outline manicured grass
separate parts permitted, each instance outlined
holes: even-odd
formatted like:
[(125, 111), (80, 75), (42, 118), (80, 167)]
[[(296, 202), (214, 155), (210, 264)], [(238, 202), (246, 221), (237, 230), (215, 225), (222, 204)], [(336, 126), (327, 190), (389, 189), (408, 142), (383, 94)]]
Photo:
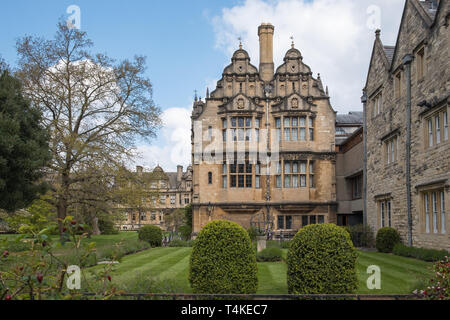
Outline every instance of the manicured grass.
[[(406, 294), (412, 292), (420, 279), (428, 279), (431, 273), (431, 263), (382, 253), (359, 251), (358, 266), (359, 288), (357, 293), (384, 294)], [(173, 290), (178, 293), (191, 293), (192, 291), (189, 285), (188, 278), (189, 259), (192, 248), (155, 248), (124, 257), (120, 264), (116, 265), (112, 277), (114, 283), (124, 286), (130, 282), (136, 281), (136, 277), (145, 277), (154, 279), (161, 283), (170, 282)], [(259, 287), (257, 294), (287, 294), (286, 274), (287, 268), (285, 262), (275, 263), (258, 263)], [(381, 290), (367, 290), (366, 281), (369, 276), (366, 272), (369, 265), (378, 265), (381, 270)], [(288, 250), (283, 250), (285, 254)]]

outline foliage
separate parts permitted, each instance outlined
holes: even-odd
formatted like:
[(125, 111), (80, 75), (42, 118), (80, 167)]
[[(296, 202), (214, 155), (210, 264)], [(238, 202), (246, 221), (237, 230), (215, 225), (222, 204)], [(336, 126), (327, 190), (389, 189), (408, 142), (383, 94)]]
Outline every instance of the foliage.
[(157, 226), (150, 225), (148, 226), (144, 226), (139, 229), (138, 234), (139, 240), (145, 241), (149, 243), (152, 247), (160, 247), (162, 244), (162, 240), (163, 236), (161, 228)]
[(192, 228), (188, 225), (184, 225), (179, 228), (179, 232), (181, 233), (181, 238), (186, 241), (190, 240), (192, 235)]
[(389, 227), (385, 227), (378, 230), (376, 238), (376, 247), (379, 252), (391, 253), (392, 252), (395, 245), (395, 244), (400, 243), (400, 236), (398, 232), (398, 231), (393, 228)]
[(216, 294), (249, 294), (256, 293), (258, 285), (256, 255), (247, 232), (240, 226), (233, 222), (220, 220), (211, 222), (204, 227), (199, 233), (194, 245), (190, 260), (189, 271), (189, 280), (191, 287), (195, 293)]
[[(76, 299), (81, 297), (79, 289), (69, 290), (68, 295), (65, 287), (68, 269), (69, 265), (78, 265), (81, 269), (81, 275), (89, 291), (93, 282), (86, 280), (84, 269), (85, 265), (90, 265), (95, 258), (95, 243), (86, 243), (82, 241), (86, 234), (79, 236), (78, 231), (83, 230), (86, 226), (78, 223), (69, 215), (62, 223), (64, 230), (62, 241), (55, 242), (49, 234), (50, 228), (40, 230), (38, 225), (31, 224), (21, 227), (22, 235), (16, 238), (16, 242), (28, 242), (32, 248), (22, 253), (11, 253), (3, 247), (9, 241), (5, 238), (0, 245), (3, 251), (0, 261), (0, 300), (26, 300), (35, 299), (39, 300), (52, 299)], [(99, 270), (94, 281), (99, 294), (103, 299), (114, 295), (115, 289), (110, 285), (111, 280), (112, 264), (105, 264), (103, 268)], [(72, 255), (64, 257), (55, 254), (55, 250), (65, 245), (69, 239), (73, 244)]]
[(43, 176), (43, 168), (50, 159), (50, 155), (48, 142), (49, 136), (47, 130), (41, 126), (41, 112), (36, 108), (30, 106), (30, 102), (22, 96), (22, 86), (19, 80), (11, 76), (8, 71), (0, 71), (0, 187), (0, 209), (12, 212), (27, 206), (40, 194), (44, 193), (47, 187), (45, 183), (38, 182)]
[(444, 260), (446, 256), (450, 255), (446, 250), (441, 250), (422, 248), (411, 247), (404, 245), (401, 243), (397, 243), (394, 247), (392, 253), (399, 256), (409, 257), (425, 261), (435, 262), (436, 261)]
[(185, 241), (176, 239), (170, 242), (168, 246), (171, 247), (193, 247), (193, 246), (195, 242), (194, 240)]
[(190, 205), (185, 206), (184, 210), (185, 216), (186, 225), (190, 227), (192, 231), (193, 227), (193, 215), (192, 204), (188, 204)]
[(429, 280), (428, 286), (422, 290), (415, 290), (414, 293), (418, 294), (424, 298), (430, 300), (450, 300), (450, 258), (447, 256), (440, 261), (434, 262), (434, 273), (433, 277)]
[(9, 216), (6, 220), (10, 229), (18, 233), (23, 233), (24, 228), (21, 227), (34, 226), (35, 230), (40, 230), (48, 228), (50, 233), (53, 234), (56, 227), (56, 219), (55, 208), (51, 204), (52, 199), (49, 195), (45, 195), (40, 197), (40, 199), (36, 200), (26, 209), (17, 211)]
[(111, 190), (118, 168), (135, 156), (135, 145), (139, 138), (148, 139), (153, 138), (160, 125), (160, 110), (152, 101), (152, 85), (145, 75), (146, 65), (145, 58), (137, 56), (132, 60), (117, 62), (103, 54), (92, 54), (91, 49), (94, 45), (85, 32), (67, 27), (65, 22), (61, 20), (54, 38), (50, 40), (28, 36), (18, 40), (17, 47), (19, 62), (17, 75), (23, 83), (24, 91), (33, 104), (42, 111), (42, 122), (51, 133), (50, 146), (52, 153), (52, 159), (48, 166), (49, 172), (57, 183), (51, 185), (57, 202), (60, 233), (62, 230), (61, 221), (77, 206), (81, 205), (93, 207), (102, 206), (112, 200)]
[(289, 249), (291, 244), (291, 240), (285, 240), (281, 241), (275, 240), (268, 240), (266, 243), (266, 245), (268, 248), (273, 247), (275, 247), (283, 249)]
[(343, 294), (352, 293), (357, 287), (358, 282), (356, 268), (357, 253), (355, 249), (348, 233), (344, 229), (333, 224), (319, 224), (315, 225), (309, 225), (301, 229), (292, 240), (287, 259), (287, 278), (288, 290), (290, 294)]
[(172, 231), (176, 233), (180, 231), (180, 227), (185, 223), (185, 211), (182, 209), (176, 209), (169, 214), (165, 216), (165, 223), (168, 228)]
[(106, 235), (110, 235), (119, 234), (119, 231), (114, 222), (106, 219), (101, 219), (98, 221), (99, 225), (99, 229), (101, 233), (102, 234)]
[(269, 247), (257, 253), (257, 261), (260, 262), (276, 262), (284, 260), (282, 258), (283, 254), (281, 249), (276, 247)]
[(375, 237), (373, 231), (370, 226), (359, 224), (361, 225), (347, 226), (345, 228), (349, 233), (352, 241), (355, 247), (362, 248), (373, 248), (375, 245)]

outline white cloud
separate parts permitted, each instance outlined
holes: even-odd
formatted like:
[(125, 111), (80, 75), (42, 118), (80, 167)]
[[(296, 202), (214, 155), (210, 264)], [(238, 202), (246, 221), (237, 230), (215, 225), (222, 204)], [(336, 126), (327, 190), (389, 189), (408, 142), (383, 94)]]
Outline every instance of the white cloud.
[(315, 74), (320, 73), (324, 84), (329, 86), (332, 106), (339, 112), (345, 112), (362, 109), (360, 98), (364, 86), (374, 39), (374, 30), (368, 27), (368, 20), (373, 17), (373, 13), (368, 14), (368, 8), (374, 5), (380, 7), (381, 19), (378, 25), (381, 25), (383, 33), (382, 37), (385, 44), (390, 45), (394, 44), (400, 21), (405, 0), (317, 0), (313, 1), (299, 0), (246, 0), (241, 4), (228, 8), (223, 9), (221, 15), (211, 19), (216, 36), (216, 47), (230, 55), (237, 49), (239, 36), (243, 38), (244, 47), (250, 54), (253, 64), (259, 66), (259, 45), (257, 33), (257, 27), (263, 22), (270, 22), (275, 26), (274, 47), (274, 58), (276, 66), (281, 65), (285, 53), (290, 47), (290, 37), (294, 36), (296, 48), (300, 50), (304, 58), (304, 62), (310, 66)]
[(160, 165), (165, 171), (176, 171), (176, 165), (183, 165), (185, 170), (191, 161), (191, 129), (190, 108), (171, 108), (164, 111), (161, 118), (164, 126), (159, 134), (157, 145), (141, 145), (136, 148), (140, 156), (136, 161), (136, 164), (144, 166), (148, 170), (153, 169), (156, 165)]

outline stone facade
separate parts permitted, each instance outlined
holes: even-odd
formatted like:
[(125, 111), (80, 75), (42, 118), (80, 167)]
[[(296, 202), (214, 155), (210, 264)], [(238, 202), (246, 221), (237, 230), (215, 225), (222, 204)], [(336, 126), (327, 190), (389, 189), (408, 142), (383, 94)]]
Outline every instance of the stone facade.
[[(336, 133), (336, 149), (337, 153), (336, 168), (336, 180), (338, 205), (337, 220), (337, 224), (342, 226), (363, 224), (363, 140), (362, 115), (352, 124), (360, 126), (343, 140), (342, 134)], [(336, 125), (338, 127), (339, 121)]]
[(155, 225), (159, 226), (164, 230), (168, 230), (168, 226), (165, 223), (165, 217), (178, 209), (184, 208), (192, 202), (192, 166), (188, 167), (185, 173), (182, 166), (177, 166), (177, 172), (165, 172), (159, 165), (151, 172), (144, 172), (142, 167), (137, 166), (135, 174), (140, 175), (145, 175), (150, 179), (145, 179), (149, 182), (148, 189), (148, 193), (145, 197), (146, 201), (143, 208), (139, 210), (136, 208), (129, 207), (125, 208), (121, 207), (120, 210), (124, 212), (125, 217), (120, 226), (121, 230), (126, 231), (137, 230), (143, 226), (148, 225)]
[[(365, 98), (367, 153), (367, 223), (376, 230), (383, 226), (391, 226), (399, 230), (403, 241), (418, 247), (440, 248), (450, 250), (449, 186), (450, 182), (450, 144), (448, 140), (449, 84), (450, 67), (449, 50), (449, 1), (429, 1), (407, 0), (405, 5), (396, 46), (384, 46), (381, 41), (380, 31), (377, 31), (366, 85), (364, 89)], [(411, 120), (408, 119), (410, 104)], [(410, 141), (408, 128), (410, 123)]]
[(251, 225), (270, 229), (276, 237), (291, 236), (305, 224), (336, 222), (335, 133), (336, 114), (330, 104), (329, 96), (323, 87), (319, 74), (316, 78), (303, 60), (301, 52), (293, 47), (286, 52), (283, 64), (275, 70), (273, 60), (273, 42), (274, 26), (264, 23), (258, 30), (260, 41), (260, 69), (251, 64), (248, 53), (240, 47), (233, 55), (231, 64), (226, 67), (216, 89), (211, 94), (207, 93), (205, 101), (196, 98), (192, 113), (193, 175), (193, 230), (195, 234), (207, 223), (216, 219), (233, 220), (248, 229)]

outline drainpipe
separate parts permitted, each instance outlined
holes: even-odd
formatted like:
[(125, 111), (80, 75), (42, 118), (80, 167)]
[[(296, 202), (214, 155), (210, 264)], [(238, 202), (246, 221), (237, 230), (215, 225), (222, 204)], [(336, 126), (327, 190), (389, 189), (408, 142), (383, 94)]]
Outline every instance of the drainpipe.
[(410, 166), (411, 152), (411, 63), (414, 57), (410, 54), (408, 54), (403, 57), (402, 62), (405, 68), (406, 84), (406, 119), (407, 123), (406, 142), (406, 180), (407, 202), (408, 224), (408, 245), (412, 247), (412, 223), (411, 200), (411, 176), (410, 174), (411, 170)]
[(270, 158), (269, 154), (270, 150), (270, 134), (269, 113), (270, 99), (270, 95), (272, 91), (272, 87), (268, 83), (264, 88), (266, 99), (266, 129), (267, 133), (266, 142), (267, 153), (266, 164), (266, 206), (267, 213), (266, 222), (267, 223), (266, 227), (266, 231), (269, 231), (270, 227), (270, 202), (271, 198), (270, 191)]
[(363, 105), (363, 223), (366, 227), (367, 223), (367, 122), (366, 118), (367, 114), (366, 108), (367, 104), (367, 96), (365, 91), (363, 91), (363, 96), (361, 97), (361, 101)]

